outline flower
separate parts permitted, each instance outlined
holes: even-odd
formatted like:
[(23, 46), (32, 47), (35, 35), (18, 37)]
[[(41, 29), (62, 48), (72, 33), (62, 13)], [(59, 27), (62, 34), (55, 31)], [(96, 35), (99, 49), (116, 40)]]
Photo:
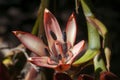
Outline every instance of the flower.
[(39, 56), (35, 57), (32, 57), (28, 58), (28, 61), (39, 66), (45, 67), (52, 68), (58, 71), (62, 72), (70, 69), (71, 65), (72, 64), (74, 60), (77, 56), (83, 50), (85, 43), (85, 41), (83, 40), (74, 45), (76, 37), (77, 29), (77, 27), (75, 17), (73, 12), (68, 21), (66, 26), (65, 35), (63, 35), (58, 23), (56, 19), (52, 13), (47, 9), (45, 9), (44, 14), (44, 27), (47, 40), (48, 44), (48, 46), (46, 46), (42, 40), (34, 35), (31, 34), (26, 32), (20, 31), (13, 31), (13, 32), (22, 43), (29, 49), (33, 52), (37, 54)]

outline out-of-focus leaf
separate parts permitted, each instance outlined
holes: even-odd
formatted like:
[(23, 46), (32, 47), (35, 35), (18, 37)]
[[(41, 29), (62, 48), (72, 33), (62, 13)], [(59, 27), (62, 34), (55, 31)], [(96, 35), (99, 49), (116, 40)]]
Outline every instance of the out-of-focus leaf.
[(11, 65), (13, 65), (13, 61), (12, 61), (11, 57), (8, 57), (6, 58), (2, 61), (5, 66), (7, 67)]
[(79, 5), (78, 0), (75, 0), (75, 10), (77, 14), (79, 13), (78, 8), (79, 10)]
[(72, 64), (74, 65), (78, 65), (86, 62), (94, 58), (95, 55), (100, 53), (100, 51), (98, 50), (94, 50), (88, 49), (84, 55)]
[(65, 73), (55, 73), (54, 78), (54, 80), (72, 80), (69, 75), (68, 75)]
[(120, 80), (120, 78), (114, 74), (110, 72), (105, 71), (107, 72), (102, 72), (100, 75), (100, 80)]
[(33, 68), (31, 68), (27, 74), (25, 78), (25, 80), (35, 80), (38, 74), (38, 72)]
[(41, 71), (41, 72), (36, 71), (32, 66), (26, 75), (25, 74), (25, 79), (23, 80), (39, 80), (37, 79), (42, 80), (46, 80), (46, 78), (44, 72)]

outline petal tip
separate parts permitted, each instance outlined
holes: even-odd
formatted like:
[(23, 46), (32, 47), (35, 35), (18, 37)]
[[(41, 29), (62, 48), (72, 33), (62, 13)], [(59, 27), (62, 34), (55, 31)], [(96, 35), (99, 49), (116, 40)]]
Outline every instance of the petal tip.
[(13, 34), (16, 34), (18, 32), (16, 31), (12, 31)]
[(12, 31), (13, 34), (18, 37), (22, 34), (26, 33), (22, 31)]
[(17, 36), (18, 36), (18, 34), (22, 33), (22, 31), (12, 31), (13, 34)]
[(73, 17), (75, 17), (75, 13), (74, 12), (70, 15)]
[(44, 12), (46, 13), (50, 12), (49, 11), (46, 7)]
[(73, 12), (70, 17), (70, 19), (75, 19), (75, 13)]
[(28, 61), (31, 62), (33, 61), (31, 57), (27, 58)]

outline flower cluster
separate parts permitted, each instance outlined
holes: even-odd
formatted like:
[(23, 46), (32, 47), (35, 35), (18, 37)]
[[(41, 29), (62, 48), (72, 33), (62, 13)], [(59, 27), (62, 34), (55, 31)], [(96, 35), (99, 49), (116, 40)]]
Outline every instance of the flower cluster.
[(32, 57), (28, 58), (28, 61), (39, 66), (51, 68), (55, 69), (57, 71), (62, 72), (70, 69), (71, 65), (74, 61), (74, 60), (77, 56), (83, 50), (85, 43), (84, 39), (76, 44), (75, 44), (77, 29), (76, 20), (74, 14), (75, 13), (72, 13), (68, 20), (64, 34), (64, 36), (57, 21), (53, 14), (47, 9), (45, 9), (44, 14), (44, 27), (45, 33), (47, 38), (48, 46), (44, 44), (44, 42), (39, 38), (34, 35), (31, 34), (26, 32), (18, 31), (13, 31), (13, 32), (24, 45), (33, 52), (37, 54), (39, 56), (35, 57)]

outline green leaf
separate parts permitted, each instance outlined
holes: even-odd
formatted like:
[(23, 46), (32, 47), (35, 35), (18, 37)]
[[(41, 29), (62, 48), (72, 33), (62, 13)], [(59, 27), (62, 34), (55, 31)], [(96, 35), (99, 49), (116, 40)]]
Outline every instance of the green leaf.
[(38, 15), (36, 21), (34, 25), (31, 33), (35, 35), (36, 34), (38, 33), (38, 37), (39, 36), (44, 34), (44, 30), (43, 19), (44, 21), (43, 17), (44, 13), (44, 9), (48, 7), (49, 5), (49, 0), (41, 0), (41, 3), (38, 11)]
[(88, 20), (96, 27), (99, 32), (100, 36), (101, 35), (104, 39), (107, 33), (108, 32), (106, 27), (105, 26), (101, 21), (94, 17), (87, 17)]
[(101, 54), (97, 54), (94, 58), (94, 66), (96, 78), (99, 78), (100, 72), (105, 71), (107, 71), (105, 65), (105, 64), (101, 56), (99, 55)]
[(86, 3), (85, 1), (87, 0), (80, 0), (81, 2), (82, 8), (87, 21), (88, 33), (88, 48), (91, 49), (100, 49), (100, 37), (97, 30), (95, 26), (89, 19), (89, 17), (94, 17), (94, 16), (89, 7)]
[(85, 1), (87, 0), (79, 0), (81, 3), (83, 10), (85, 16), (89, 16), (94, 17), (94, 15), (88, 6)]
[(91, 49), (100, 49), (100, 37), (97, 30), (92, 23), (91, 23), (87, 21), (88, 31), (88, 48)]
[(99, 50), (101, 46), (100, 45), (100, 37), (98, 32), (96, 28), (93, 23), (90, 22), (89, 19), (87, 19), (90, 15), (91, 16), (93, 17), (93, 15), (86, 3), (85, 4), (84, 0), (81, 0), (82, 7), (84, 12), (84, 14), (86, 18), (87, 22), (88, 34), (88, 49), (83, 56), (78, 59), (78, 60), (73, 63), (73, 65), (76, 65), (84, 63), (94, 58), (94, 56), (100, 52)]
[(110, 61), (111, 51), (109, 47), (109, 43), (110, 45), (109, 40), (110, 40), (109, 37), (107, 29), (103, 23), (94, 17), (87, 17), (87, 20), (94, 25), (99, 32), (100, 34), (103, 38), (103, 46), (106, 59), (107, 67), (108, 71), (110, 67)]
[(94, 50), (88, 49), (84, 55), (72, 64), (74, 65), (78, 65), (86, 62), (92, 59), (93, 59), (93, 57), (97, 54), (101, 52), (98, 50)]

